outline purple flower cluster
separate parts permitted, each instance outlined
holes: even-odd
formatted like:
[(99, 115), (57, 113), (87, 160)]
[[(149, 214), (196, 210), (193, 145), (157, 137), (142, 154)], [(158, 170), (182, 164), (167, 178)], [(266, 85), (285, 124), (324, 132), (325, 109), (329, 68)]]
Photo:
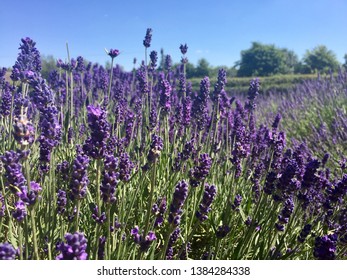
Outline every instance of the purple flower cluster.
[(150, 62), (150, 67), (151, 71), (154, 71), (157, 66), (158, 54), (157, 52), (153, 50), (152, 52), (151, 50), (150, 56), (151, 64)]
[(119, 180), (119, 172), (117, 172), (117, 170), (119, 166), (119, 160), (112, 155), (106, 155), (104, 161), (104, 166), (103, 177), (102, 182), (100, 187), (101, 195), (102, 198), (104, 202), (111, 203), (115, 202), (116, 198), (115, 197), (116, 188), (118, 184)]
[(67, 200), (67, 196), (65, 191), (60, 189), (57, 192), (57, 213), (61, 215), (63, 215), (64, 214), (66, 210)]
[(46, 172), (49, 170), (50, 155), (54, 147), (55, 147), (59, 144), (61, 137), (61, 127), (58, 121), (58, 111), (54, 103), (54, 95), (51, 89), (47, 84), (45, 80), (39, 74), (35, 73), (29, 78), (29, 83), (33, 90), (29, 94), (31, 100), (36, 107), (40, 113), (40, 122), (41, 134), (39, 138), (40, 146), (40, 151), (41, 171)]
[(69, 196), (71, 200), (75, 200), (82, 199), (86, 196), (87, 186), (89, 182), (88, 178), (88, 174), (89, 158), (83, 152), (81, 147), (79, 146), (78, 145), (76, 150), (77, 154), (73, 162), (72, 169), (71, 179), (70, 184), (70, 189)]
[(211, 211), (211, 205), (217, 193), (217, 189), (216, 186), (206, 184), (205, 187), (203, 196), (201, 204), (199, 206), (199, 210), (196, 211), (196, 217), (200, 220), (198, 221), (203, 222), (207, 220), (208, 218), (207, 214)]
[(36, 44), (31, 38), (27, 37), (21, 39), (22, 44), (19, 46), (20, 52), (18, 55), (17, 60), (14, 65), (12, 70), (11, 79), (14, 81), (25, 80), (28, 72), (30, 71), (39, 73), (41, 70), (41, 63), (40, 54), (35, 46)]
[(0, 260), (15, 260), (16, 255), (16, 251), (11, 244), (10, 244), (6, 242), (4, 243), (0, 243)]
[(0, 115), (4, 117), (9, 116), (11, 111), (12, 95), (11, 91), (13, 90), (13, 89), (8, 82), (4, 82), (6, 83), (2, 86), (0, 85), (0, 89), (2, 88), (2, 91), (0, 105)]
[(159, 227), (163, 224), (164, 220), (164, 215), (167, 209), (167, 202), (165, 197), (161, 199), (157, 202), (157, 203), (153, 205), (152, 210), (156, 217), (154, 224), (154, 228)]
[(199, 130), (203, 130), (207, 122), (207, 116), (208, 112), (207, 105), (208, 98), (210, 94), (210, 81), (208, 77), (206, 77), (201, 80), (200, 86), (200, 90), (199, 94), (195, 96), (193, 100), (192, 109), (193, 117)]
[(226, 71), (222, 68), (220, 70), (219, 68), (218, 74), (217, 83), (215, 84), (213, 93), (211, 93), (211, 99), (214, 103), (215, 104), (220, 101), (221, 95), (225, 90), (225, 86), (227, 82), (227, 75)]
[(27, 117), (22, 115), (18, 118), (15, 118), (13, 126), (13, 134), (14, 138), (21, 146), (25, 146), (30, 145), (33, 143), (34, 139), (34, 135), (35, 131), (34, 132), (34, 127), (31, 122), (27, 119)]
[(155, 233), (151, 231), (144, 237), (139, 233), (139, 229), (138, 226), (134, 226), (136, 227), (131, 230), (131, 234), (134, 238), (134, 242), (140, 246), (140, 250), (143, 252), (147, 251), (152, 243), (153, 241), (157, 239)]
[(158, 159), (160, 155), (163, 148), (163, 141), (161, 137), (155, 134), (152, 134), (152, 140), (150, 145), (150, 149), (147, 155), (147, 163), (142, 167), (144, 170), (148, 170), (152, 164), (156, 162)]
[(247, 108), (252, 111), (253, 110), (256, 108), (255, 100), (259, 94), (260, 86), (259, 80), (257, 77), (250, 82), (250, 86), (248, 92), (248, 97), (249, 103), (247, 104)]
[(237, 194), (234, 199), (234, 201), (232, 205), (231, 204), (232, 209), (238, 211), (242, 201), (242, 196), (239, 194)]
[(14, 210), (12, 211), (12, 215), (15, 220), (20, 223), (21, 222), (22, 222), (27, 215), (27, 210), (26, 205), (23, 201), (19, 199), (15, 204)]
[(104, 158), (107, 152), (107, 143), (109, 139), (110, 135), (110, 125), (107, 120), (107, 115), (106, 110), (98, 106), (89, 105), (87, 108), (87, 113), (88, 123), (91, 133), (90, 137), (86, 140), (84, 146), (83, 144), (83, 149), (86, 154), (91, 157), (95, 159), (99, 159)]
[(168, 218), (168, 222), (176, 227), (180, 224), (181, 216), (183, 212), (182, 208), (187, 197), (188, 193), (188, 184), (183, 180), (176, 185), (174, 194), (173, 195), (173, 199), (169, 209), (170, 212)]
[(178, 227), (176, 227), (174, 231), (171, 234), (169, 238), (168, 246), (166, 252), (166, 259), (168, 260), (172, 260), (174, 255), (173, 247), (176, 242), (178, 239), (180, 235), (180, 228)]
[(120, 51), (116, 49), (111, 49), (108, 51), (108, 55), (113, 59), (119, 55), (120, 53)]
[(143, 41), (143, 44), (145, 48), (149, 48), (151, 43), (152, 35), (152, 30), (151, 28), (147, 28), (145, 38)]
[(316, 237), (315, 241), (315, 245), (313, 253), (314, 257), (319, 260), (334, 260), (336, 256), (337, 236), (336, 234), (331, 234), (329, 235), (325, 235), (321, 237)]
[(58, 260), (86, 260), (88, 256), (86, 252), (87, 246), (87, 240), (84, 235), (83, 233), (77, 232), (73, 234), (69, 233), (68, 232), (65, 236), (66, 243), (62, 242), (61, 243), (57, 245), (57, 249), (61, 252), (56, 258)]
[(212, 165), (212, 160), (209, 155), (205, 153), (206, 154), (201, 154), (199, 158), (198, 165), (189, 170), (189, 175), (190, 179), (189, 182), (192, 187), (196, 187), (200, 185), (199, 184), (205, 180), (209, 173), (210, 169)]
[(119, 166), (118, 164), (119, 180), (120, 180), (124, 182), (128, 182), (130, 179), (132, 170), (133, 170), (135, 166), (133, 162), (130, 159), (130, 157), (128, 153), (124, 152), (125, 153), (121, 153), (119, 157)]
[(93, 205), (91, 208), (92, 212), (92, 218), (95, 222), (99, 224), (103, 224), (106, 220), (106, 213), (104, 212), (99, 211), (99, 209), (97, 205)]
[(3, 163), (5, 171), (5, 175), (6, 181), (5, 185), (9, 188), (11, 192), (18, 195), (18, 196), (26, 190), (27, 186), (27, 182), (22, 172), (22, 165), (19, 161), (23, 158), (21, 154), (11, 150), (12, 151), (6, 151), (4, 155), (0, 156), (0, 159)]
[(159, 76), (159, 86), (160, 98), (159, 102), (160, 106), (165, 114), (169, 113), (170, 109), (171, 109), (170, 98), (171, 91), (172, 89), (170, 83), (164, 78), (164, 74), (163, 74)]
[(289, 198), (285, 200), (283, 207), (281, 211), (280, 215), (278, 215), (278, 221), (275, 225), (277, 230), (280, 231), (284, 231), (284, 228), (286, 224), (288, 224), (290, 216), (292, 215), (294, 208), (294, 202), (292, 197), (289, 197)]

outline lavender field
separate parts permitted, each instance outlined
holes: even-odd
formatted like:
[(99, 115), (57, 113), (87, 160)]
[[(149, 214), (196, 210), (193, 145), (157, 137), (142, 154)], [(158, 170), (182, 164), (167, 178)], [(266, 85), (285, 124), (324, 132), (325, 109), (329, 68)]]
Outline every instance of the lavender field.
[(199, 90), (194, 90), (186, 75), (185, 67), (189, 57), (188, 46), (182, 43), (176, 50), (182, 54), (181, 66), (174, 70), (170, 56), (166, 56), (165, 67), (158, 70), (158, 54), (151, 49), (151, 32), (149, 28), (143, 41), (144, 61), (131, 72), (124, 72), (117, 64), (117, 57), (122, 54), (116, 49), (107, 50), (111, 68), (84, 61), (80, 56), (57, 61), (56, 69), (45, 80), (41, 74), (40, 52), (32, 38), (23, 38), (20, 43), (19, 53), (8, 80), (5, 67), (0, 72), (0, 259), (70, 260), (145, 259), (185, 260), (198, 259), (224, 260), (228, 259), (261, 260), (265, 259), (320, 260), (347, 259), (347, 154), (347, 73), (342, 71), (299, 84), (287, 93), (273, 92), (266, 95), (261, 94), (261, 79), (251, 78), (248, 92), (236, 97), (226, 91), (227, 77), (225, 70), (219, 69), (217, 82), (211, 84), (209, 77), (202, 77)]

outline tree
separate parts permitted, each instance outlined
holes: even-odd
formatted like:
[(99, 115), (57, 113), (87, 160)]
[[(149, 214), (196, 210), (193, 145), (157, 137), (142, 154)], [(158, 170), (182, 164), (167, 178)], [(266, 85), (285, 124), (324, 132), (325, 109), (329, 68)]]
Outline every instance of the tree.
[(347, 72), (347, 54), (344, 55), (345, 63), (344, 62), (343, 66)]
[(199, 77), (209, 76), (210, 72), (210, 66), (207, 60), (203, 58), (199, 60), (197, 66), (195, 70), (195, 74), (198, 78)]
[(280, 74), (293, 73), (295, 66), (298, 62), (298, 58), (294, 52), (286, 49), (282, 49), (278, 48), (273, 45), (268, 45), (257, 42), (253, 42), (251, 48), (247, 50), (241, 51), (241, 60), (237, 63), (239, 67), (238, 76), (267, 76), (275, 74)]
[(324, 45), (320, 45), (311, 50), (307, 50), (305, 55), (304, 56), (303, 61), (306, 66), (311, 70), (311, 74), (313, 72), (317, 72), (317, 71), (326, 73), (330, 71), (330, 70), (335, 71), (337, 71), (339, 67), (339, 63), (336, 58), (336, 55)]
[(44, 78), (47, 79), (49, 75), (52, 70), (56, 69), (56, 59), (51, 55), (41, 55), (41, 62), (42, 68), (41, 73)]

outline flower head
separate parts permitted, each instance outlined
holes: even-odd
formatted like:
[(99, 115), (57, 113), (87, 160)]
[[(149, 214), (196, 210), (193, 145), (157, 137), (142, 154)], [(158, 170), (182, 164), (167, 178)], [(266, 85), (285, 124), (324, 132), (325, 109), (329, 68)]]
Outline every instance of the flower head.
[(58, 260), (86, 260), (88, 256), (86, 252), (87, 246), (87, 240), (84, 235), (83, 233), (77, 232), (73, 234), (69, 233), (68, 232), (65, 236), (66, 243), (62, 242), (58, 244), (57, 248), (61, 253), (55, 258)]
[(185, 45), (181, 44), (180, 46), (180, 50), (183, 56), (184, 55), (187, 53), (188, 48), (187, 44), (183, 44)]
[(149, 48), (151, 43), (152, 35), (152, 30), (151, 28), (147, 28), (145, 38), (143, 41), (143, 45), (147, 48)]
[(120, 51), (116, 49), (111, 49), (108, 51), (108, 55), (113, 59), (119, 55), (120, 53)]
[(11, 244), (10, 244), (6, 242), (4, 243), (0, 243), (0, 260), (15, 260), (16, 255), (16, 251)]
[(335, 234), (329, 234), (331, 235), (327, 235), (320, 237), (316, 237), (315, 242), (314, 252), (313, 253), (314, 257), (320, 260), (331, 260), (335, 259), (336, 255), (335, 256), (336, 251), (337, 239), (337, 235)]

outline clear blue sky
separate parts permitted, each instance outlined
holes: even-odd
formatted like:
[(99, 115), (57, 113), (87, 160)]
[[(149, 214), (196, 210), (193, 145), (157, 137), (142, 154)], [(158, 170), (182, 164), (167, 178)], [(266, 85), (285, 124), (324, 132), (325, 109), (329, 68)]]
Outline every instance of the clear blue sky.
[(12, 66), (16, 59), (21, 38), (29, 36), (37, 43), (37, 47), (41, 53), (63, 59), (67, 58), (65, 45), (68, 41), (71, 57), (75, 58), (80, 55), (93, 62), (104, 64), (108, 59), (103, 48), (119, 49), (121, 54), (116, 61), (128, 70), (132, 68), (132, 61), (135, 56), (140, 62), (144, 57), (144, 48), (142, 43), (147, 28), (151, 27), (153, 31), (151, 50), (159, 51), (162, 47), (166, 54), (170, 54), (176, 63), (180, 60), (179, 44), (187, 43), (189, 61), (195, 64), (199, 59), (205, 57), (212, 66), (224, 65), (231, 66), (239, 59), (241, 50), (248, 49), (253, 41), (284, 47), (294, 51), (301, 59), (306, 50), (311, 49), (320, 44), (324, 44), (335, 53), (339, 61), (344, 62), (343, 57), (347, 50), (347, 38), (346, 34), (347, 20), (347, 0), (317, 0), (313, 1), (297, 0), (242, 0), (238, 1), (226, 0), (175, 1), (155, 0), (140, 1), (130, 0), (58, 0), (54, 1), (22, 0), (4, 0), (0, 5), (0, 66)]

